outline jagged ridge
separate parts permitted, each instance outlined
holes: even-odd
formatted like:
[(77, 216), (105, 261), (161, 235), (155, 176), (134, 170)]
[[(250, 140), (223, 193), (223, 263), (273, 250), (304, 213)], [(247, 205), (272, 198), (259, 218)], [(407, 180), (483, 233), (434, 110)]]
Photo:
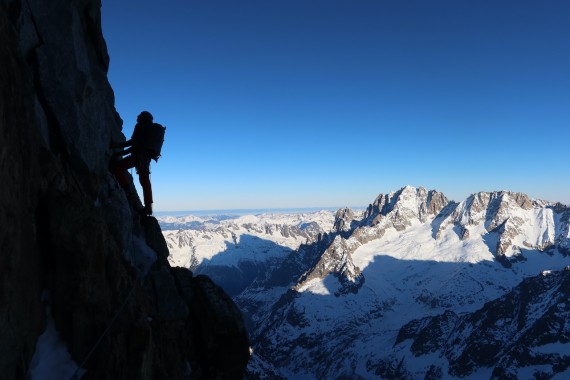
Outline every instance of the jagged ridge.
[[(252, 285), (236, 298), (239, 305), (246, 305), (257, 325), (253, 333), (255, 351), (276, 366), (300, 375), (311, 374), (318, 378), (326, 378), (342, 372), (351, 377), (378, 375), (402, 378), (460, 376), (460, 371), (441, 365), (419, 369), (413, 360), (405, 364), (398, 354), (392, 358), (379, 348), (371, 355), (370, 349), (399, 329), (408, 316), (420, 312), (424, 308), (431, 311), (451, 309), (437, 318), (420, 322), (420, 327), (433, 331), (434, 342), (426, 342), (426, 347), (441, 347), (446, 336), (437, 332), (454, 325), (463, 317), (458, 310), (470, 310), (505, 293), (512, 283), (533, 269), (524, 262), (548, 261), (551, 256), (554, 263), (568, 262), (564, 258), (569, 235), (567, 206), (529, 199), (525, 194), (504, 191), (475, 193), (462, 203), (451, 202), (441, 193), (406, 187), (396, 192), (379, 196), (359, 218), (347, 208), (337, 211), (334, 232), (324, 235), (315, 243), (300, 247), (277, 269), (272, 270), (266, 282)], [(411, 262), (388, 260), (383, 256), (362, 266), (362, 249), (377, 246), (388, 248), (392, 244), (395, 249), (400, 243), (410, 245), (410, 251), (401, 254)], [(256, 286), (279, 295), (271, 307), (255, 303), (259, 296)], [(395, 283), (381, 278), (390, 273), (390, 268), (401, 275)], [(412, 308), (395, 320), (394, 310), (406, 309), (406, 305)], [(290, 280), (277, 283), (272, 281), (274, 273)], [(290, 289), (280, 294), (275, 285), (283, 286), (288, 282)], [(436, 251), (441, 248), (448, 249), (439, 260)], [(428, 260), (420, 250), (433, 250)], [(374, 359), (381, 351), (387, 356), (381, 360)], [(472, 365), (474, 371), (480, 370), (482, 363)], [(437, 278), (429, 277), (432, 270), (438, 274)], [(289, 277), (282, 276), (283, 272), (291, 273)], [(395, 352), (404, 349), (397, 345)], [(421, 239), (416, 243), (408, 239)]]

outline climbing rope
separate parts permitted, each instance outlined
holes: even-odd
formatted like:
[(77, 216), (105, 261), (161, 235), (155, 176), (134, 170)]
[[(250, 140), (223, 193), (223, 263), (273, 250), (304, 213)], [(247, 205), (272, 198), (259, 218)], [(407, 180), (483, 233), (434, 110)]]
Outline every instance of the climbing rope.
[(26, 363), (24, 352), (25, 351), (22, 351), (20, 356), (21, 362), (22, 367), (24, 371), (23, 373), (27, 374), (28, 373), (28, 369)]
[(85, 357), (81, 363), (70, 378), (70, 380), (77, 380), (79, 379), (78, 375), (85, 365), (98, 346), (109, 331), (121, 312), (127, 304), (133, 293), (137, 283), (141, 277), (140, 271), (130, 290), (123, 302), (119, 307), (108, 324), (106, 328), (101, 335), (94, 345)]

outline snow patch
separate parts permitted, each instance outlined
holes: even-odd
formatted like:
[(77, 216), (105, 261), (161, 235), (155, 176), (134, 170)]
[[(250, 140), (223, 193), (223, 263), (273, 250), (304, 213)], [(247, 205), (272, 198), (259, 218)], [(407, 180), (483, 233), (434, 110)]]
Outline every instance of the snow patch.
[(299, 292), (309, 292), (313, 294), (322, 295), (331, 295), (331, 294), (329, 290), (326, 286), (325, 287), (324, 280), (319, 278), (314, 278), (303, 285), (299, 290)]
[[(51, 380), (70, 379), (75, 373), (78, 380), (87, 372), (83, 369), (78, 370), (78, 366), (73, 360), (70, 355), (66, 344), (61, 338), (56, 328), (51, 312), (50, 302), (46, 302), (46, 329), (43, 334), (39, 337), (36, 345), (36, 349), (31, 361), (28, 375), (31, 380)], [(44, 300), (49, 299), (46, 292), (44, 292)]]
[(570, 356), (570, 343), (563, 343), (557, 342), (555, 343), (551, 343), (536, 347), (532, 350), (536, 353), (545, 354), (553, 354), (566, 356)]
[(132, 241), (132, 248), (130, 257), (132, 262), (142, 276), (146, 275), (150, 269), (151, 265), (157, 260), (156, 252), (149, 247), (146, 243), (144, 238), (140, 236), (133, 236)]

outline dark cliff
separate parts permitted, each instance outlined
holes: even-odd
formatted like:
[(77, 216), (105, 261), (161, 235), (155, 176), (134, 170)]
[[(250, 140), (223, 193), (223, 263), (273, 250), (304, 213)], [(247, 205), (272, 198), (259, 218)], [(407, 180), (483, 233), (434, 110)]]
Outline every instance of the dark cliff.
[[(107, 80), (109, 59), (101, 30), (99, 0), (0, 0), (0, 372), (5, 379), (25, 378), (38, 340), (46, 325), (46, 304), (50, 305), (56, 327), (77, 364), (85, 360), (86, 379), (116, 378), (223, 379), (242, 378), (249, 356), (248, 341), (240, 312), (228, 296), (207, 277), (196, 276), (184, 268), (171, 268), (167, 261), (168, 249), (155, 219), (138, 215), (108, 170), (112, 144), (125, 140), (121, 130), (122, 122), (114, 107), (114, 94)], [(102, 335), (102, 340), (89, 357), (89, 353)]]

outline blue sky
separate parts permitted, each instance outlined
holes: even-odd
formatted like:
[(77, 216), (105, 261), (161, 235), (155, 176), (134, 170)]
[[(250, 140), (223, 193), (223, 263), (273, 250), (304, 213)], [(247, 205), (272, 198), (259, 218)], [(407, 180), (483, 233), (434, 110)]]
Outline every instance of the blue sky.
[(151, 166), (156, 211), (177, 210), (354, 206), (370, 204), (376, 196), (409, 185), (437, 189), (458, 202), (476, 191), (508, 190), (524, 192), (533, 197), (570, 204), (570, 1), (415, 1), (327, 0), (199, 1), (177, 0), (150, 1), (102, 0), (103, 31), (111, 59), (109, 78), (116, 95), (116, 107), (124, 121), (124, 132), (129, 138), (138, 112), (148, 110), (168, 128), (162, 158)]

